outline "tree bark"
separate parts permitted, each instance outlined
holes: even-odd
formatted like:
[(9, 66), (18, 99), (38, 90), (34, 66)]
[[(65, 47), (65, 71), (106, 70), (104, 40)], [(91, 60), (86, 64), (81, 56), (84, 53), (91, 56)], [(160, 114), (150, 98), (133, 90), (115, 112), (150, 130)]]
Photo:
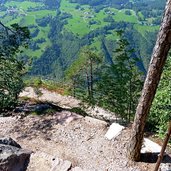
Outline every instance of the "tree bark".
[(143, 141), (145, 122), (155, 95), (158, 84), (159, 83), (162, 71), (171, 45), (171, 0), (167, 0), (165, 11), (163, 18), (163, 19), (157, 39), (156, 44), (154, 48), (146, 79), (144, 85), (139, 103), (137, 107), (134, 122), (132, 127), (132, 131), (129, 144), (128, 143), (127, 155), (129, 159), (135, 161), (139, 161), (140, 159), (140, 153)]
[(91, 94), (90, 82), (89, 75), (87, 69), (86, 70), (86, 75), (87, 87), (87, 91), (89, 98)]
[(93, 83), (94, 85), (93, 80), (93, 59), (90, 59), (90, 86), (91, 92), (91, 96), (90, 97), (92, 101), (93, 98)]
[(170, 139), (171, 131), (171, 122), (170, 120), (168, 129), (163, 145), (161, 151), (158, 157), (158, 158), (154, 171), (158, 171), (160, 165), (162, 161), (164, 154), (166, 148), (169, 140)]

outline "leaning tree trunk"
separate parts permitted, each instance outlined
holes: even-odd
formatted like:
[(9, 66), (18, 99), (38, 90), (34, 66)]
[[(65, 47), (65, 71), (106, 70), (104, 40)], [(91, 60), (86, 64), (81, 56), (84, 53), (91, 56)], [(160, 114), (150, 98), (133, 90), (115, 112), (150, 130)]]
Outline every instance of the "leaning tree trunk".
[(137, 107), (131, 135), (130, 140), (127, 151), (127, 154), (128, 158), (134, 161), (139, 161), (140, 159), (140, 153), (143, 141), (144, 132), (144, 128), (146, 120), (148, 114), (153, 100), (155, 95), (158, 84), (159, 83), (162, 71), (171, 45), (171, 0), (168, 0), (166, 4), (165, 11), (162, 24), (161, 25), (157, 40), (153, 52), (146, 79), (144, 85), (141, 97), (139, 103)]

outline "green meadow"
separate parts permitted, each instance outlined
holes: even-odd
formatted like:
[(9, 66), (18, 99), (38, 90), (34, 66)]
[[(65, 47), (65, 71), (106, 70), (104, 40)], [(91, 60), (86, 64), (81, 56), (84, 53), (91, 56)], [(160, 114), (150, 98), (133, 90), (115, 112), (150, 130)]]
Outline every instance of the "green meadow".
[[(72, 18), (67, 19), (68, 23), (65, 25), (65, 29), (69, 30), (70, 31), (76, 35), (83, 36), (87, 34), (91, 31), (109, 24), (109, 23), (104, 21), (104, 19), (110, 15), (117, 22), (121, 22), (121, 21), (129, 23), (135, 24), (135, 28), (144, 36), (146, 31), (152, 32), (159, 28), (159, 27), (150, 25), (151, 21), (151, 18), (148, 19), (146, 25), (141, 24), (141, 22), (137, 19), (139, 18), (144, 19), (144, 15), (140, 12), (136, 14), (135, 11), (126, 9), (119, 10), (115, 8), (109, 7), (105, 8), (101, 10), (97, 13), (89, 6), (87, 5), (82, 5), (80, 9), (76, 9), (77, 3), (71, 3), (70, 4), (68, 0), (61, 0), (61, 4), (60, 8), (61, 12), (65, 12), (71, 14)], [(90, 25), (89, 22), (93, 20), (97, 22), (94, 24)], [(130, 15), (126, 14), (126, 11), (130, 11)], [(105, 12), (106, 8), (109, 12), (110, 13)], [(110, 36), (106, 36), (110, 38), (112, 37)], [(115, 39), (115, 36), (112, 38)]]
[[(36, 19), (41, 19), (44, 17), (50, 16), (54, 16), (56, 15), (56, 11), (52, 10), (42, 9), (44, 7), (43, 3), (39, 2), (23, 1), (24, 2), (10, 1), (5, 4), (5, 6), (9, 9), (14, 8), (18, 10), (18, 15), (13, 15), (15, 16), (9, 15), (8, 15), (0, 20), (8, 26), (9, 26), (15, 23), (19, 23), (22, 26), (26, 26), (29, 28), (30, 26), (34, 26), (38, 28), (39, 30), (39, 32), (37, 36), (32, 39), (33, 40), (37, 40), (42, 38), (45, 39), (45, 42), (41, 43), (37, 43), (38, 47), (40, 47), (40, 49), (34, 51), (30, 49), (26, 50), (25, 54), (26, 53), (28, 55), (32, 54), (32, 57), (34, 57), (38, 58), (42, 55), (46, 48), (47, 47), (51, 45), (51, 41), (49, 40), (48, 35), (50, 28), (49, 26), (43, 27), (37, 25)], [(2, 16), (6, 13), (4, 11), (2, 12), (0, 12), (0, 16)], [(34, 31), (36, 29), (30, 28), (30, 32)]]
[(28, 10), (29, 8), (33, 8), (40, 7), (44, 6), (42, 3), (38, 2), (25, 1), (21, 2), (13, 1), (8, 1), (10, 2), (6, 2), (6, 6), (9, 7), (15, 7), (20, 8), (24, 10)]
[[(118, 10), (118, 9), (111, 7), (106, 7), (102, 9), (97, 13), (94, 8), (87, 5), (80, 5), (76, 3), (71, 3), (67, 0), (61, 0), (60, 9), (61, 13), (69, 13), (72, 17), (66, 19), (68, 23), (64, 25), (64, 29), (73, 33), (81, 38), (83, 36), (87, 34), (91, 31), (101, 28), (110, 24), (109, 22), (105, 22), (107, 17), (112, 17), (115, 22), (125, 22), (129, 23), (134, 24), (134, 28), (139, 32), (145, 37), (147, 31), (152, 32), (158, 30), (158, 26), (154, 26), (150, 23), (152, 23), (153, 18), (149, 18), (145, 21), (143, 14), (140, 12), (136, 13), (135, 11), (127, 9)], [(25, 51), (28, 54), (32, 54), (32, 56), (38, 58), (42, 55), (46, 48), (50, 46), (51, 42), (48, 36), (50, 29), (49, 25), (45, 27), (41, 27), (41, 26), (37, 24), (36, 20), (41, 19), (48, 16), (53, 16), (57, 15), (55, 10), (50, 10), (46, 9), (43, 3), (39, 2), (32, 2), (28, 0), (22, 2), (16, 1), (12, 1), (6, 2), (5, 6), (9, 8), (14, 8), (18, 10), (18, 15), (6, 15), (5, 11), (0, 12), (1, 21), (8, 26), (18, 22), (21, 26), (25, 26), (30, 27), (30, 31), (31, 33), (35, 31), (35, 27), (39, 29), (38, 35), (31, 40), (35, 41), (44, 38), (46, 42), (40, 43), (36, 43), (40, 49), (34, 50), (36, 51), (30, 50)], [(105, 36), (107, 40), (116, 40), (117, 38), (115, 31), (111, 31)], [(100, 49), (100, 37), (96, 37), (93, 42), (91, 46), (97, 48), (95, 49)], [(147, 23), (145, 24), (138, 20), (140, 19)], [(29, 26), (35, 26), (34, 27)]]

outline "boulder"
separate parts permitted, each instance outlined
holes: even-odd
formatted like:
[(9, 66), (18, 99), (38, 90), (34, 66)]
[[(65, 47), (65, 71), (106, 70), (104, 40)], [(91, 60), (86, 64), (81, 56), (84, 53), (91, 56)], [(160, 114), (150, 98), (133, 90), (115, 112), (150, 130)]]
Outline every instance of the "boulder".
[(21, 148), (21, 146), (12, 139), (13, 138), (7, 137), (2, 138), (4, 137), (0, 138), (0, 144), (13, 146), (19, 148)]
[(0, 138), (0, 171), (26, 171), (29, 161), (31, 153), (32, 152), (21, 148), (21, 146), (12, 139), (10, 138)]
[(106, 134), (105, 133), (105, 137), (109, 140), (113, 140), (111, 139), (118, 137), (116, 136), (120, 135), (121, 131), (125, 128), (124, 127), (116, 123), (114, 123), (111, 125), (110, 126)]
[(143, 147), (142, 145), (141, 153), (160, 153), (160, 152), (162, 148), (160, 145), (154, 142), (147, 138), (144, 138)]

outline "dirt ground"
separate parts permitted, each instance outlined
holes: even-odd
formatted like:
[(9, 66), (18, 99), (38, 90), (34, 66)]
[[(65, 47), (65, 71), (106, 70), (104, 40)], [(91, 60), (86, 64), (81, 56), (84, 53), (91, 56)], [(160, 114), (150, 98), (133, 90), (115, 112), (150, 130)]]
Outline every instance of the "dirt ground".
[[(68, 109), (79, 106), (79, 101), (71, 97), (63, 96), (54, 92), (50, 92), (44, 89), (41, 89), (41, 97), (34, 93), (34, 88), (29, 87), (21, 94), (22, 98), (27, 97), (41, 101), (50, 102), (59, 106), (62, 107), (62, 110), (56, 111), (51, 114), (35, 115), (35, 113), (33, 113), (23, 117), (22, 112), (14, 115), (14, 117), (0, 117), (0, 136), (7, 136), (12, 138), (18, 142), (22, 147), (33, 151), (27, 171), (152, 171), (154, 168), (157, 156), (144, 155), (141, 162), (134, 163), (127, 160), (126, 155), (126, 150), (130, 135), (130, 128), (128, 127), (123, 130), (119, 136), (111, 140), (106, 140), (105, 135), (109, 126), (106, 122), (77, 114)], [(114, 115), (102, 109), (98, 108), (97, 109), (88, 111), (88, 112), (93, 113), (94, 118), (98, 115), (102, 115), (102, 118), (116, 119)], [(171, 163), (170, 158), (168, 163)], [(161, 171), (167, 171), (165, 169)], [(27, 107), (27, 105), (23, 105)]]
[(72, 163), (72, 167), (68, 170), (72, 170), (76, 166), (83, 169), (85, 171), (140, 171), (153, 170), (154, 163), (143, 162), (133, 163), (128, 161), (126, 157), (126, 149), (128, 141), (129, 141), (130, 129), (126, 127), (118, 137), (110, 141), (105, 138), (105, 134), (108, 128), (108, 126), (105, 122), (91, 119), (92, 118), (85, 118), (81, 116), (68, 111), (61, 111), (51, 115), (36, 116), (32, 115), (22, 118), (12, 117), (0, 118), (0, 125), (1, 123), (0, 132), (0, 136), (9, 136), (16, 140), (23, 148), (29, 149), (33, 151), (30, 163), (27, 171), (51, 171), (54, 165), (54, 160), (57, 158), (64, 160), (70, 161)]

